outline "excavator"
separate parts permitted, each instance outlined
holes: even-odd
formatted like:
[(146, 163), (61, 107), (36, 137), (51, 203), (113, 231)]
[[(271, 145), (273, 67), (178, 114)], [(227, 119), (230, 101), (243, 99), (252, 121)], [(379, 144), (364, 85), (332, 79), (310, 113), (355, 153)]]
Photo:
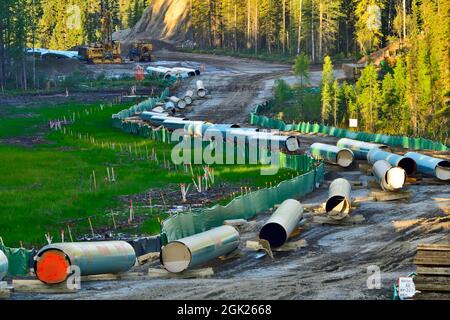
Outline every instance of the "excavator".
[(121, 55), (121, 50), (120, 43), (112, 41), (112, 34), (111, 11), (104, 9), (106, 10), (102, 10), (102, 16), (100, 20), (101, 34), (101, 42), (79, 48), (78, 52), (82, 59), (92, 64), (121, 64), (123, 61)]

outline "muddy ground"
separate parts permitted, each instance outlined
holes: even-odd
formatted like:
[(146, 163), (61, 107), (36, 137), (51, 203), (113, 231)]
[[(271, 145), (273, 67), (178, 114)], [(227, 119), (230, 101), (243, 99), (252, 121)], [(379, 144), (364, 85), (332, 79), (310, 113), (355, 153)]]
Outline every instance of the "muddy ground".
[[(241, 233), (241, 257), (223, 262), (216, 260), (207, 265), (214, 268), (215, 275), (206, 279), (153, 279), (143, 278), (138, 281), (104, 281), (83, 283), (81, 292), (64, 295), (13, 295), (14, 299), (392, 299), (392, 285), (398, 277), (407, 275), (415, 270), (412, 260), (417, 243), (450, 242), (450, 186), (430, 183), (405, 186), (413, 194), (409, 200), (382, 202), (366, 199), (373, 187), (368, 181), (373, 177), (360, 171), (355, 163), (352, 167), (345, 169), (327, 165), (326, 182), (312, 193), (299, 199), (306, 207), (318, 207), (326, 200), (328, 183), (338, 177), (361, 182), (362, 186), (354, 187), (352, 197), (358, 201), (351, 215), (362, 215), (365, 221), (352, 225), (322, 225), (313, 223), (313, 211), (306, 211), (301, 223), (303, 230), (295, 240), (305, 239), (308, 245), (295, 251), (275, 254), (274, 261), (268, 255), (261, 257), (256, 253), (244, 247), (245, 240), (256, 240), (259, 229), (271, 212), (259, 214), (251, 228)], [(273, 80), (278, 77), (291, 77), (290, 66), (256, 61), (218, 56), (168, 52), (158, 52), (159, 64), (175, 64), (190, 66), (198, 66), (203, 63), (206, 67), (205, 73), (201, 75), (211, 97), (197, 102), (185, 113), (189, 118), (221, 122), (234, 122), (245, 123), (253, 105), (271, 97)], [(381, 269), (381, 289), (368, 289), (367, 282), (369, 276), (368, 267), (375, 265)], [(306, 150), (310, 144), (318, 141), (332, 144), (336, 142), (336, 138), (313, 135), (301, 135), (302, 149)], [(176, 93), (182, 92), (194, 84), (195, 78), (181, 84)], [(160, 268), (156, 261), (135, 269), (144, 271), (150, 268)], [(320, 71), (313, 71), (312, 79), (320, 79)]]
[[(307, 246), (291, 252), (276, 253), (273, 261), (269, 256), (259, 257), (257, 253), (244, 247), (246, 240), (256, 240), (258, 231), (271, 212), (263, 213), (256, 218), (249, 229), (241, 233), (241, 257), (223, 262), (219, 260), (210, 263), (216, 273), (209, 279), (142, 279), (138, 281), (127, 281), (85, 282), (80, 293), (64, 295), (36, 295), (32, 298), (53, 299), (390, 299), (392, 295), (392, 286), (398, 277), (407, 275), (415, 270), (412, 261), (417, 243), (450, 242), (450, 187), (441, 185), (408, 185), (406, 189), (412, 192), (411, 200), (380, 202), (364, 199), (372, 191), (367, 186), (367, 181), (373, 178), (360, 172), (355, 167), (344, 170), (331, 167), (325, 182), (319, 189), (307, 196), (299, 199), (306, 207), (317, 207), (326, 200), (328, 181), (338, 177), (343, 177), (353, 181), (361, 181), (363, 186), (354, 188), (352, 195), (358, 204), (352, 211), (352, 215), (362, 215), (365, 220), (357, 224), (340, 226), (315, 224), (312, 219), (315, 211), (306, 211), (301, 223), (302, 233), (291, 241), (302, 239), (307, 241)], [(368, 289), (367, 281), (370, 274), (367, 268), (374, 265), (381, 269), (381, 289)], [(135, 269), (143, 272), (148, 268), (159, 268), (159, 262), (153, 262)], [(16, 298), (27, 298), (27, 296), (16, 296)]]

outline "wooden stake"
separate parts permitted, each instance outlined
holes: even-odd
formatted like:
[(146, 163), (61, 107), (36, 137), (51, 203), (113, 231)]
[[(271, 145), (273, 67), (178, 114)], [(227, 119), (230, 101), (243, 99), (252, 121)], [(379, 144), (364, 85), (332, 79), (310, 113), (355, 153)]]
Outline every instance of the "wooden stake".
[(111, 214), (113, 222), (114, 229), (118, 229), (117, 228), (114, 216), (115, 215), (111, 209)]
[(95, 170), (92, 171), (93, 175), (94, 189), (96, 190), (97, 189), (96, 178), (95, 174)]
[(160, 192), (161, 197), (163, 202), (164, 208), (164, 210), (167, 210), (166, 203), (162, 192)]
[(71, 242), (73, 242), (72, 231), (71, 233), (70, 225), (67, 225), (68, 230), (69, 234), (69, 235)]
[(94, 236), (94, 232), (92, 224), (90, 217), (88, 217), (88, 219), (92, 235), (93, 238)]

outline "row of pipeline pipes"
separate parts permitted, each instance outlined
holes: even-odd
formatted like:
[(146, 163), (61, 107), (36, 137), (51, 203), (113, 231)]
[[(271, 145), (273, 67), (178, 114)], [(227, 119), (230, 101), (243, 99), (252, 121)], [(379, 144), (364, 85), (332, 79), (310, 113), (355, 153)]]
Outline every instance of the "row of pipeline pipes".
[(237, 124), (214, 124), (203, 121), (194, 121), (186, 118), (174, 117), (166, 113), (161, 113), (145, 111), (140, 114), (140, 119), (155, 127), (162, 126), (169, 130), (183, 129), (186, 135), (195, 137), (214, 138), (219, 136), (223, 137), (224, 141), (237, 143), (242, 142), (248, 145), (253, 145), (257, 147), (263, 146), (269, 148), (275, 145), (279, 150), (291, 153), (299, 151), (300, 147), (299, 139), (295, 136), (278, 135), (272, 132), (260, 132), (258, 128), (242, 127)]
[[(82, 242), (50, 244), (42, 248), (35, 257), (34, 270), (38, 279), (47, 284), (63, 283), (74, 271), (74, 267), (78, 267), (82, 276), (87, 275), (121, 273), (129, 271), (136, 264), (136, 255), (132, 246), (125, 241), (106, 241), (102, 242)], [(450, 162), (434, 158), (419, 153), (409, 152), (401, 156), (386, 151), (387, 146), (347, 139), (340, 139), (336, 146), (313, 144), (310, 151), (313, 155), (321, 157), (327, 161), (346, 167), (350, 165), (354, 158), (365, 159), (373, 165), (373, 173), (384, 190), (394, 190), (402, 187), (405, 180), (406, 173), (410, 174), (417, 170), (425, 174), (432, 175), (441, 180), (448, 180), (450, 176)], [(177, 273), (202, 264), (236, 250), (240, 244), (240, 234), (233, 226), (223, 225), (198, 234), (170, 242), (161, 248), (160, 257), (161, 265), (169, 272)], [(184, 129), (188, 135), (203, 135), (209, 132), (217, 132), (241, 136), (248, 142), (257, 137), (279, 144), (287, 151), (298, 151), (299, 143), (295, 136), (278, 136), (269, 132), (258, 132), (258, 128), (242, 128), (237, 125), (221, 124), (214, 125), (210, 123), (171, 117), (166, 113), (142, 112), (141, 118), (153, 125)], [(259, 238), (267, 240), (271, 247), (279, 247), (283, 245), (296, 228), (303, 216), (303, 207), (299, 201), (289, 198), (282, 203), (260, 229)], [(331, 182), (325, 208), (329, 217), (339, 221), (349, 215), (351, 208), (351, 185), (346, 179), (338, 178)], [(8, 262), (4, 254), (0, 250), (0, 281), (6, 274)]]
[[(40, 250), (35, 257), (34, 270), (37, 278), (45, 284), (58, 284), (63, 282), (79, 268), (81, 276), (101, 274), (116, 274), (129, 271), (135, 264), (136, 260), (135, 251), (131, 245), (123, 241), (105, 241), (103, 242), (86, 242), (58, 243), (47, 245)], [(195, 235), (172, 241), (161, 248), (160, 257), (161, 265), (168, 271), (174, 273), (181, 272), (189, 268), (200, 265), (220, 256), (225, 255), (237, 249), (240, 243), (240, 234), (233, 226), (223, 225)], [(259, 235), (261, 239), (267, 240), (272, 247), (279, 247), (283, 245), (297, 226), (303, 215), (303, 207), (298, 200), (288, 199), (283, 202), (261, 228)], [(6, 274), (7, 266), (6, 257), (0, 252), (0, 280)]]
[(163, 110), (161, 110), (161, 107), (157, 107), (156, 111), (163, 112), (168, 112), (174, 114), (179, 110), (184, 110), (188, 106), (192, 105), (192, 104), (196, 98), (204, 98), (207, 92), (203, 83), (204, 82), (200, 80), (196, 80), (196, 85), (197, 89), (195, 95), (193, 90), (187, 90), (181, 97), (173, 96), (168, 97), (166, 102), (164, 103)]
[[(55, 284), (64, 282), (73, 271), (72, 267), (76, 266), (80, 268), (81, 275), (110, 274), (126, 272), (135, 265), (136, 255), (131, 245), (123, 241), (104, 241), (100, 242), (88, 242), (58, 243), (47, 245), (40, 250), (35, 257), (34, 270), (38, 279), (47, 284)], [(170, 272), (180, 272), (235, 250), (239, 246), (239, 232), (233, 226), (222, 226), (189, 237), (173, 241), (162, 247), (160, 257), (162, 265)], [(191, 121), (184, 118), (177, 118), (163, 112), (144, 111), (140, 115), (141, 119), (153, 126), (163, 126), (170, 130), (183, 129), (186, 134), (193, 136), (213, 135), (219, 133), (230, 139), (241, 139), (247, 143), (257, 143), (261, 141), (272, 144), (276, 143), (283, 150), (290, 152), (299, 151), (299, 142), (295, 136), (280, 136), (270, 132), (261, 132), (256, 128), (243, 128), (235, 124), (213, 124), (202, 121)], [(284, 201), (261, 230), (260, 237), (267, 240), (274, 247), (282, 245), (298, 223), (302, 216), (303, 208), (299, 202), (293, 199)]]
[[(174, 114), (176, 113), (176, 110), (182, 110), (191, 105), (195, 98), (202, 98), (206, 97), (207, 91), (202, 80), (197, 80), (196, 85), (195, 94), (193, 90), (187, 90), (181, 97), (173, 96), (168, 97), (164, 105), (164, 111)], [(177, 78), (185, 78), (199, 76), (201, 71), (197, 69), (184, 68), (180, 67), (169, 68), (165, 67), (153, 67), (149, 66), (151, 67), (147, 67), (147, 73), (166, 79)]]
[[(81, 275), (85, 275), (126, 272), (135, 265), (136, 256), (133, 247), (125, 241), (58, 243), (46, 246), (37, 253), (34, 267), (36, 276), (44, 283), (53, 284), (64, 282), (73, 271), (71, 267), (76, 266), (80, 268)], [(178, 273), (207, 262), (236, 250), (240, 244), (240, 234), (233, 226), (223, 225), (198, 234), (172, 241), (161, 248), (160, 257), (160, 263), (169, 272)], [(414, 170), (416, 166), (422, 172), (431, 174), (440, 179), (448, 179), (450, 164), (444, 161), (416, 153), (409, 153), (403, 157), (366, 144), (363, 146), (357, 140), (358, 149), (354, 150), (374, 165), (373, 170), (382, 187), (387, 189), (399, 187), (403, 183), (405, 172)], [(259, 238), (267, 241), (274, 248), (284, 245), (303, 217), (303, 207), (299, 201), (292, 199), (287, 199), (281, 204), (264, 224), (259, 232)], [(351, 208), (351, 185), (346, 179), (338, 178), (330, 183), (328, 196), (325, 206), (325, 210), (330, 219), (341, 220), (349, 215)], [(0, 280), (5, 276), (7, 268), (7, 259), (0, 251)], [(351, 141), (342, 141), (351, 150), (355, 148)]]
[(428, 156), (417, 152), (408, 152), (403, 155), (404, 156), (392, 153), (387, 145), (359, 141), (346, 138), (342, 138), (337, 142), (336, 146), (320, 143), (315, 143), (310, 146), (310, 152), (313, 157), (320, 158), (329, 163), (341, 166), (345, 168), (350, 166), (355, 159), (367, 160), (367, 162), (373, 166), (373, 173), (383, 190), (394, 191), (402, 188), (406, 180), (407, 175), (412, 175), (417, 171), (423, 174), (432, 176), (441, 180), (450, 180), (450, 163), (449, 161)]

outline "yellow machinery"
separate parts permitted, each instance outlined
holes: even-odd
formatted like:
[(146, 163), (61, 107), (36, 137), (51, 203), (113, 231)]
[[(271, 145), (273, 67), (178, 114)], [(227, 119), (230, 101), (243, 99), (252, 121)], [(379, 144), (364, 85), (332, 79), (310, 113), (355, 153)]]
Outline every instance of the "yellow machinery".
[(142, 41), (138, 41), (138, 42), (133, 43), (128, 55), (128, 58), (136, 62), (151, 62), (152, 58), (151, 54), (153, 49), (153, 45), (150, 43), (146, 43)]
[(103, 13), (103, 14), (100, 20), (101, 26), (101, 32), (102, 38), (101, 43), (98, 43), (84, 47), (79, 48), (79, 55), (85, 60), (89, 63), (98, 64), (119, 64), (123, 62), (121, 55), (121, 50), (120, 43), (112, 41), (112, 34), (111, 13), (107, 11)]

